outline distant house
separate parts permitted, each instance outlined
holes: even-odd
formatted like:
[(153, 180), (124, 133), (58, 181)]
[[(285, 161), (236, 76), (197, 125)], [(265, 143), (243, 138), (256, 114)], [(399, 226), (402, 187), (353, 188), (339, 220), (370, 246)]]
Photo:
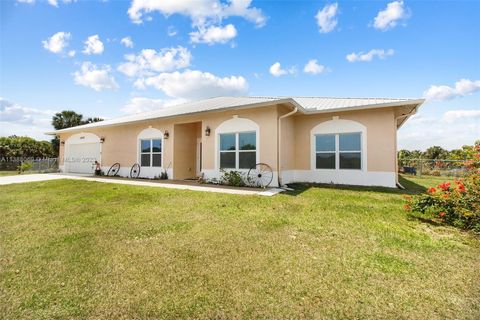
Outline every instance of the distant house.
[(397, 180), (396, 142), (398, 128), (414, 113), (425, 100), (418, 99), (356, 98), (289, 97), (216, 97), (152, 111), (98, 122), (52, 132), (60, 137), (60, 167), (63, 172), (93, 173), (93, 160), (98, 160), (105, 171), (115, 163), (121, 163), (120, 175), (128, 177), (132, 164), (140, 164), (142, 177), (155, 177), (166, 171), (170, 179), (188, 179), (202, 175), (206, 178), (219, 178), (221, 168), (247, 171), (258, 162), (269, 164), (273, 171), (274, 177), (272, 185), (285, 184), (296, 182), (312, 182), (395, 187)]

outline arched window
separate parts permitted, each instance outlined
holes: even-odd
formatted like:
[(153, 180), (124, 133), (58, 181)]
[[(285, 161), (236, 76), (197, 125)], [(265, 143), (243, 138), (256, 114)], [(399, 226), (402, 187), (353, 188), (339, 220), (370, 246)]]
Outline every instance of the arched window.
[(366, 137), (367, 131), (365, 126), (355, 121), (335, 118), (332, 120), (326, 121), (314, 127), (311, 131), (311, 145), (312, 153), (311, 162), (312, 170), (364, 170), (366, 167), (366, 157), (367, 153), (366, 144)]
[(162, 167), (163, 161), (163, 134), (160, 130), (152, 128), (142, 130), (138, 136), (138, 161), (141, 167)]
[(253, 121), (249, 119), (235, 117), (232, 119), (225, 121), (217, 127), (215, 131), (216, 135), (216, 165), (218, 169), (237, 169), (235, 170), (249, 169), (257, 163), (259, 162), (259, 126)]

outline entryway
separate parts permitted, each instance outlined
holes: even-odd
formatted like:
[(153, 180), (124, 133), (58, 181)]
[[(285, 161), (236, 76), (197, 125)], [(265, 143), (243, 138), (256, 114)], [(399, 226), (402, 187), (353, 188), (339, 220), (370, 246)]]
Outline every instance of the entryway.
[(191, 122), (193, 123), (174, 124), (173, 141), (173, 179), (179, 180), (188, 179), (195, 179), (201, 174), (201, 163), (202, 147), (201, 134), (202, 122)]

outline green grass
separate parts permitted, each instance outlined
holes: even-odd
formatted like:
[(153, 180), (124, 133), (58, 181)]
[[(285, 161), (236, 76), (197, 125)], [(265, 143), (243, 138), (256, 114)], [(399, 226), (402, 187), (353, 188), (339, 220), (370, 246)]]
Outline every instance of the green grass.
[(320, 186), (315, 187), (299, 186), (297, 191), (273, 197), (243, 196), (65, 180), (0, 186), (0, 313), (4, 319), (49, 319), (56, 318), (83, 319), (236, 318), (240, 319), (279, 318), (476, 319), (480, 318), (480, 239), (473, 234), (437, 224), (419, 215), (409, 214), (402, 210), (404, 194), (419, 192), (443, 179), (421, 178), (401, 181), (409, 190)]
[(0, 171), (0, 176), (5, 176), (18, 175), (18, 171)]

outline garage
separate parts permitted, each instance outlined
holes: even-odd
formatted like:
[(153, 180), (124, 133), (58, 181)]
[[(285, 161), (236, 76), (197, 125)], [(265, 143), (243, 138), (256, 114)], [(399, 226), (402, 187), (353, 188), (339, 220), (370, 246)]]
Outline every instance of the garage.
[(101, 163), (101, 144), (99, 136), (89, 133), (80, 133), (72, 136), (65, 141), (65, 154), (64, 156), (65, 172), (72, 173), (93, 174), (95, 167), (94, 163), (97, 161)]

